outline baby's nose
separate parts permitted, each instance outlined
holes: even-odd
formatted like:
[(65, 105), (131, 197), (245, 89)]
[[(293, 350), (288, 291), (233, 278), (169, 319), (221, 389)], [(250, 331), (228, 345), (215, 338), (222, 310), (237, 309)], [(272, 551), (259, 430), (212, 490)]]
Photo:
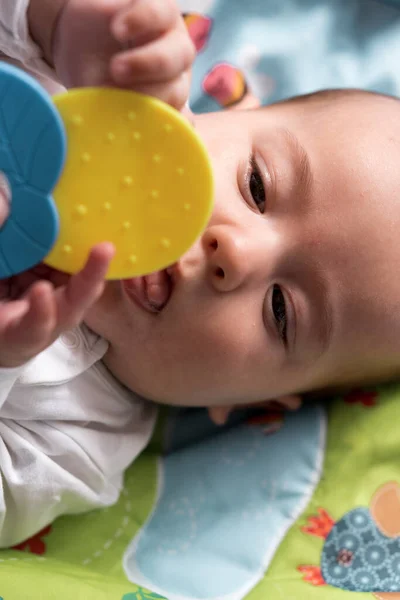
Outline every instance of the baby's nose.
[(207, 262), (207, 275), (213, 286), (217, 291), (226, 292), (231, 291), (242, 285), (252, 270), (248, 254), (248, 242), (240, 233), (231, 231), (228, 226), (215, 226), (208, 229), (205, 233), (203, 239)]

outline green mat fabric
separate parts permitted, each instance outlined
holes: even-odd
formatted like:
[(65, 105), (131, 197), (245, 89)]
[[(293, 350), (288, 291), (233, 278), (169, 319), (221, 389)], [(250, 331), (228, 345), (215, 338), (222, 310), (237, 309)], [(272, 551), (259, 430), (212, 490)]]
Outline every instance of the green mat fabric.
[[(71, 517), (60, 518), (51, 526), (22, 546), (23, 550), (8, 550), (0, 552), (0, 595), (5, 600), (20, 600), (24, 598), (35, 600), (146, 600), (160, 597), (128, 582), (122, 570), (121, 557), (127, 545), (146, 519), (154, 501), (156, 481), (156, 455), (148, 451), (131, 467), (125, 478), (125, 486), (119, 502), (111, 508)], [(130, 501), (130, 497), (135, 498), (135, 502)]]
[[(347, 397), (345, 404), (341, 398), (330, 406), (327, 448), (323, 476), (305, 513), (294, 525), (281, 545), (264, 579), (249, 595), (249, 600), (260, 600), (268, 598), (291, 600), (358, 600), (375, 598), (371, 592), (357, 593), (326, 585), (318, 572), (325, 540), (317, 535), (310, 534), (305, 531), (310, 525), (309, 519), (324, 510), (335, 522), (357, 507), (368, 507), (376, 491), (387, 482), (395, 481), (400, 482), (400, 389), (398, 384), (379, 388), (376, 393), (369, 391)], [(400, 598), (400, 594), (393, 594), (393, 599)], [(301, 567), (312, 567), (306, 570), (300, 571)]]
[[(288, 600), (351, 600), (380, 597), (379, 593), (350, 591), (332, 585), (324, 580), (322, 564), (328, 536), (338, 522), (357, 509), (369, 514), (369, 507), (376, 492), (390, 482), (400, 482), (400, 386), (392, 385), (373, 390), (354, 393), (331, 403), (328, 409), (328, 436), (322, 477), (306, 510), (290, 529), (277, 551), (261, 582), (257, 584), (248, 596), (249, 600), (283, 599)], [(127, 547), (151, 514), (157, 494), (159, 443), (152, 443), (145, 453), (136, 461), (126, 474), (124, 490), (119, 501), (114, 507), (77, 516), (60, 518), (52, 525), (17, 549), (0, 551), (0, 595), (3, 600), (19, 600), (26, 598), (33, 600), (148, 600), (161, 597), (129, 582), (123, 570), (122, 559)], [(340, 561), (349, 569), (356, 568), (353, 553), (341, 549)], [(383, 543), (398, 543), (398, 537), (393, 533), (390, 539), (379, 534)], [(392, 506), (395, 516), (398, 507)], [(393, 593), (393, 600), (400, 595)]]

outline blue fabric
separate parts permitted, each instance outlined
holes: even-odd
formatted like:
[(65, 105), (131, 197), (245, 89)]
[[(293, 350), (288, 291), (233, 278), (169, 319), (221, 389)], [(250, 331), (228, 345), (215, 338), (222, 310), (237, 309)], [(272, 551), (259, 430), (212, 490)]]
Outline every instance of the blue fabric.
[[(390, 538), (381, 533), (370, 514), (368, 508), (357, 508), (348, 513), (334, 525), (324, 545), (321, 558), (321, 567), (324, 580), (330, 585), (346, 590), (359, 592), (400, 591), (400, 538)], [(338, 562), (340, 556), (344, 557)]]
[(219, 428), (212, 425), (205, 414), (197, 411), (180, 412), (172, 423), (168, 438), (169, 453), (160, 465), (161, 490), (151, 518), (128, 548), (124, 560), (124, 569), (130, 580), (148, 587), (172, 600), (186, 598), (238, 600), (248, 593), (261, 578), (287, 530), (304, 510), (315, 489), (321, 473), (325, 439), (325, 414), (323, 408), (312, 404), (294, 413), (270, 415), (266, 413), (246, 420), (241, 425)]
[(216, 65), (228, 63), (244, 75), (251, 92), (264, 104), (295, 95), (328, 88), (356, 87), (400, 96), (400, 0), (245, 0), (189, 0), (180, 2), (184, 10), (202, 13), (210, 19), (209, 31), (195, 63), (191, 104), (194, 112), (206, 112), (220, 109), (221, 105), (212, 94), (205, 93), (203, 87), (208, 74)]

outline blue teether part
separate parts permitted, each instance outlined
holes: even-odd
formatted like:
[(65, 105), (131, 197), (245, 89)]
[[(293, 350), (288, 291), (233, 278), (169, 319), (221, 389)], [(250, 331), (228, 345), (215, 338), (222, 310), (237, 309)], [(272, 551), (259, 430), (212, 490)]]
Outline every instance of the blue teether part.
[(0, 62), (0, 170), (8, 180), (12, 196), (10, 211), (7, 221), (0, 229), (0, 279), (15, 275), (41, 262), (49, 252), (56, 240), (58, 233), (58, 214), (51, 195), (63, 168), (66, 152), (66, 137), (63, 122), (51, 99), (35, 80), (19, 69)]

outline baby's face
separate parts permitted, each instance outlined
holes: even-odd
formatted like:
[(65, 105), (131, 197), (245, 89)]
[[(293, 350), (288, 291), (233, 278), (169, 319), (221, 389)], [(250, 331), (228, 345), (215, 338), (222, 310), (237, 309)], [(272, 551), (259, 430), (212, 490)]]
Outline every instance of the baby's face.
[[(337, 100), (292, 102), (249, 112), (227, 112), (196, 117), (196, 128), (207, 146), (214, 166), (216, 184), (215, 211), (203, 236), (182, 259), (172, 274), (172, 290), (168, 302), (157, 314), (135, 301), (118, 282), (113, 283), (87, 320), (89, 325), (110, 340), (110, 350), (105, 362), (122, 382), (144, 396), (164, 402), (189, 405), (209, 405), (259, 401), (285, 394), (394, 374), (400, 357), (400, 106), (396, 100), (364, 95)], [(163, 274), (160, 285), (168, 285)]]

